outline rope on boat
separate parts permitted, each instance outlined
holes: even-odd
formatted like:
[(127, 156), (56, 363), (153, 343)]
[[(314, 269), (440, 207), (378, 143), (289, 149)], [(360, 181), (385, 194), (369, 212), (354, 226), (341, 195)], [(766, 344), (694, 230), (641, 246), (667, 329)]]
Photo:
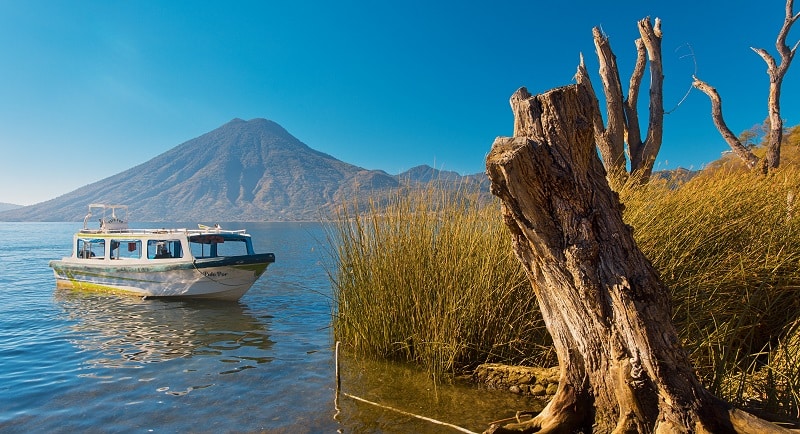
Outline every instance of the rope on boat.
[(349, 398), (384, 409), (393, 411), (404, 415), (413, 417), (432, 423), (448, 427), (460, 432), (471, 434), (478, 434), (474, 432), (450, 423), (440, 421), (427, 417), (385, 405), (370, 401), (348, 393), (340, 391), (341, 385), (339, 365), (339, 353), (340, 341), (336, 341), (335, 360), (336, 386), (336, 396), (334, 402), (336, 413), (333, 418), (337, 420), (340, 410), (338, 403), (338, 398), (340, 393)]

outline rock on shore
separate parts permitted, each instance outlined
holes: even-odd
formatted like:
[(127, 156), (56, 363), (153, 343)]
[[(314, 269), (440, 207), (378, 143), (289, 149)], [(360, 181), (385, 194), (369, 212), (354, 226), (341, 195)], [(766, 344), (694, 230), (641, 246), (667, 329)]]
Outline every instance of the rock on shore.
[(478, 366), (473, 373), (473, 379), (480, 384), (492, 389), (507, 390), (514, 393), (535, 396), (546, 400), (552, 397), (557, 391), (559, 379), (559, 367), (547, 368), (505, 365), (492, 363)]

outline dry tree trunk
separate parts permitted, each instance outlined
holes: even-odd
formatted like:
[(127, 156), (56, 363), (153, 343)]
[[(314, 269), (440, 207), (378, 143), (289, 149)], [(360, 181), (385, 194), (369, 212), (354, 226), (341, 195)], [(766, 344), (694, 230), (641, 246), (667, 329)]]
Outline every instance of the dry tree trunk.
[[(656, 18), (654, 26), (648, 17), (639, 21), (638, 25), (641, 37), (641, 44), (645, 47), (650, 65), (650, 72), (649, 115), (647, 136), (643, 143), (640, 137), (631, 138), (630, 123), (628, 136), (631, 162), (631, 173), (638, 173), (642, 181), (646, 182), (650, 178), (656, 158), (662, 144), (663, 130), (663, 118), (664, 114), (663, 105), (663, 71), (661, 49), (662, 32), (660, 19)], [(635, 73), (631, 77), (631, 89), (635, 88), (637, 94), (643, 73)], [(639, 43), (637, 41), (637, 51), (641, 57), (642, 50), (638, 49)], [(634, 83), (635, 77), (639, 82)], [(637, 60), (637, 67), (641, 62)], [(629, 103), (631, 97), (629, 92)]]
[(743, 145), (739, 139), (728, 127), (723, 118), (722, 111), (722, 103), (721, 98), (715, 88), (709, 85), (696, 77), (694, 77), (693, 86), (706, 94), (711, 101), (712, 109), (712, 119), (716, 127), (735, 154), (741, 158), (749, 169), (754, 169), (757, 165), (759, 160), (747, 147)]
[(492, 192), (502, 199), (504, 219), (511, 231), (515, 253), (525, 268), (555, 346), (560, 366), (560, 388), (541, 414), (527, 422), (491, 427), (488, 432), (539, 432), (554, 433), (591, 432), (639, 433), (662, 432), (780, 432), (780, 428), (725, 405), (700, 385), (681, 346), (671, 320), (668, 293), (651, 264), (635, 245), (631, 228), (623, 222), (617, 195), (608, 186), (603, 168), (594, 149), (593, 119), (596, 107), (586, 86), (572, 85), (532, 97), (523, 87), (510, 98), (515, 117), (514, 138), (497, 138), (486, 161)]
[[(631, 174), (636, 174), (641, 182), (647, 182), (650, 177), (656, 157), (661, 147), (663, 132), (663, 70), (661, 56), (661, 43), (662, 35), (659, 18), (655, 18), (655, 26), (647, 17), (637, 22), (641, 38), (636, 40), (637, 60), (629, 82), (628, 97), (623, 98), (619, 72), (614, 54), (607, 36), (597, 27), (593, 28), (593, 38), (600, 67), (599, 71), (606, 103), (607, 128), (603, 124), (603, 119), (599, 113), (595, 115), (593, 122), (597, 144), (606, 170), (615, 177), (626, 172), (625, 143), (628, 147), (628, 155), (631, 165)], [(649, 99), (649, 117), (646, 141), (642, 141), (638, 112), (638, 95), (649, 59), (651, 77)], [(591, 82), (582, 58), (575, 77), (577, 82), (588, 87), (594, 100), (597, 99), (591, 86)]]
[[(761, 171), (765, 173), (772, 169), (778, 168), (780, 163), (780, 150), (783, 133), (783, 120), (780, 114), (780, 97), (782, 82), (800, 42), (799, 40), (791, 49), (785, 42), (791, 27), (800, 17), (800, 12), (792, 16), (793, 6), (793, 0), (787, 0), (785, 8), (785, 19), (776, 41), (776, 46), (781, 58), (781, 65), (777, 64), (776, 60), (764, 49), (751, 48), (767, 63), (770, 82), (768, 99), (769, 137), (766, 154), (761, 163)], [(745, 164), (751, 169), (759, 163), (757, 157), (744, 147), (739, 140), (726, 126), (723, 118), (720, 98), (716, 89), (694, 76), (694, 86), (708, 95), (712, 103), (712, 118), (722, 136), (737, 155), (744, 160)]]
[(780, 158), (780, 148), (783, 132), (783, 120), (780, 114), (780, 96), (782, 81), (790, 65), (800, 40), (790, 49), (786, 44), (786, 39), (793, 23), (800, 18), (800, 13), (793, 16), (793, 0), (787, 0), (785, 11), (785, 19), (776, 41), (776, 46), (781, 58), (781, 64), (777, 65), (775, 59), (764, 49), (751, 48), (767, 63), (770, 82), (768, 101), (768, 107), (770, 126), (769, 142), (764, 160), (764, 164), (767, 169), (774, 169), (779, 166)]

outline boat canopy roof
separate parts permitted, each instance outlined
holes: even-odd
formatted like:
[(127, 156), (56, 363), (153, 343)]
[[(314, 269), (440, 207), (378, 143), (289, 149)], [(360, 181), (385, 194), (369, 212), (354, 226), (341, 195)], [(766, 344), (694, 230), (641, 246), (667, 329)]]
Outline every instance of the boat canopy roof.
[[(223, 230), (220, 225), (209, 226), (198, 223), (198, 229), (132, 229), (128, 227), (128, 205), (113, 205), (97, 203), (89, 204), (88, 212), (84, 219), (84, 227), (80, 231), (79, 235), (83, 237), (90, 234), (111, 234), (116, 238), (122, 236), (150, 236), (170, 234), (178, 234), (188, 237), (190, 242), (206, 244), (224, 243), (226, 241), (247, 241), (250, 237), (244, 229), (238, 230)], [(99, 216), (99, 227), (90, 228), (88, 222), (92, 216)]]
[(189, 237), (189, 241), (192, 242), (206, 244), (219, 243), (223, 243), (226, 241), (244, 241), (249, 237), (242, 231), (219, 231), (217, 232), (210, 233), (190, 234)]

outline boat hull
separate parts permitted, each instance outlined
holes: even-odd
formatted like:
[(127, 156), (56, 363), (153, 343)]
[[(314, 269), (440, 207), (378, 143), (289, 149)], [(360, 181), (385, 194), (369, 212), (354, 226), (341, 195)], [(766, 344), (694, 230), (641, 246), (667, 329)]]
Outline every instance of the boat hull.
[(275, 259), (272, 253), (242, 256), (210, 258), (187, 261), (178, 259), (160, 261), (156, 264), (150, 263), (132, 263), (137, 261), (119, 261), (130, 263), (118, 264), (110, 264), (106, 261), (99, 261), (95, 264), (85, 260), (72, 260), (68, 259), (51, 261), (50, 265), (54, 272), (57, 287), (91, 291), (98, 291), (133, 295), (149, 298), (162, 297), (166, 298), (211, 299), (236, 301), (242, 297)]

